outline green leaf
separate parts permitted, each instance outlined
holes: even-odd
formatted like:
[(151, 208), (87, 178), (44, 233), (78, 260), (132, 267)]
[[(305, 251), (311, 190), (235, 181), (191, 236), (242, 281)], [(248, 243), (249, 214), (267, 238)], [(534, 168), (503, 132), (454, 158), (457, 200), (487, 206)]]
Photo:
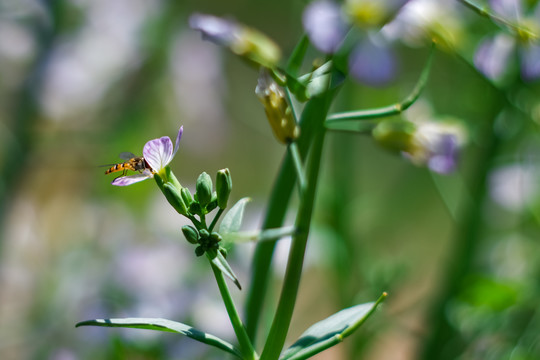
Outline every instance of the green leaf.
[(221, 251), (217, 251), (217, 255), (215, 257), (211, 258), (212, 263), (224, 274), (231, 279), (240, 290), (242, 289), (240, 284), (237, 278), (232, 269), (222, 254)]
[(239, 200), (227, 213), (222, 220), (220, 226), (219, 231), (222, 235), (234, 232), (238, 232), (241, 226), (243, 219), (245, 205), (252, 199), (246, 197)]
[(277, 228), (262, 230), (257, 230), (243, 231), (231, 233), (224, 234), (223, 237), (224, 242), (231, 243), (244, 243), (252, 241), (262, 242), (265, 241), (275, 241), (280, 239), (283, 237), (290, 236), (294, 234), (297, 229), (293, 226), (289, 226), (287, 227)]
[(297, 341), (282, 354), (279, 360), (297, 360), (306, 359), (327, 349), (343, 341), (343, 339), (351, 334), (374, 312), (376, 308), (386, 297), (386, 293), (382, 293), (384, 294), (375, 302), (358, 305), (342, 310), (335, 314), (313, 325), (304, 332)]
[(75, 327), (86, 326), (117, 327), (153, 330), (168, 332), (178, 333), (189, 337), (200, 342), (213, 346), (237, 356), (237, 357), (241, 358), (241, 352), (231, 344), (213, 335), (203, 332), (185, 324), (165, 319), (157, 318), (118, 318), (116, 319), (101, 319), (89, 320), (77, 323)]

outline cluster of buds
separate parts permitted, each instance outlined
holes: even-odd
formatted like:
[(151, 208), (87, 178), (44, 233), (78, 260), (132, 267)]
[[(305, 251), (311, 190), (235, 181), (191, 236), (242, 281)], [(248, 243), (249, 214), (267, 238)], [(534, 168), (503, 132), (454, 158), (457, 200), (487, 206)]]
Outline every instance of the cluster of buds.
[(200, 175), (196, 183), (196, 192), (193, 196), (189, 189), (181, 186), (177, 183), (169, 181), (164, 182), (160, 176), (156, 176), (156, 181), (170, 204), (180, 214), (188, 217), (195, 215), (202, 217), (217, 208), (226, 209), (229, 197), (232, 187), (232, 180), (228, 169), (223, 169), (217, 172), (216, 181), (216, 191), (213, 191), (213, 185), (211, 177), (205, 172)]
[[(213, 190), (213, 185), (211, 177), (205, 172), (201, 173), (198, 178), (196, 184), (196, 191), (193, 196), (188, 188), (182, 187), (169, 182), (162, 182), (161, 177), (155, 176), (158, 184), (171, 206), (179, 213), (189, 218), (193, 221), (195, 226), (187, 225), (181, 229), (188, 242), (199, 245), (195, 250), (196, 256), (201, 256), (206, 253), (213, 259), (220, 249), (219, 243), (222, 239), (218, 232), (213, 232), (206, 227), (205, 216), (217, 208), (224, 210), (227, 206), (230, 193), (232, 189), (232, 180), (228, 169), (223, 169), (218, 171), (216, 178), (216, 191)], [(197, 221), (194, 215), (198, 216), (201, 221)]]

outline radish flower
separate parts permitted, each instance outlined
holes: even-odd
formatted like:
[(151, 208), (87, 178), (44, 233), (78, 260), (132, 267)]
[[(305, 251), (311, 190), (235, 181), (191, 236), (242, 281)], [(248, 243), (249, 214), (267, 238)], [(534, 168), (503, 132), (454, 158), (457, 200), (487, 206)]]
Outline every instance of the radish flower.
[(112, 183), (113, 185), (120, 186), (127, 186), (148, 179), (153, 178), (156, 173), (166, 177), (165, 170), (169, 163), (171, 162), (179, 148), (179, 144), (183, 131), (183, 126), (181, 126), (177, 135), (174, 147), (170, 138), (166, 136), (148, 141), (144, 146), (143, 150), (143, 154), (147, 167), (142, 173), (116, 178)]

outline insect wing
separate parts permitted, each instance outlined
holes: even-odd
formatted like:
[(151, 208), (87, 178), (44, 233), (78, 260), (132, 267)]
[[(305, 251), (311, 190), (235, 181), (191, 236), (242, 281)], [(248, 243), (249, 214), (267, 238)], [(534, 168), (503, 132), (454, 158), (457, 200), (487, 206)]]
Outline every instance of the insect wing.
[(124, 160), (130, 160), (137, 157), (136, 155), (130, 152), (123, 152), (119, 154), (119, 157)]

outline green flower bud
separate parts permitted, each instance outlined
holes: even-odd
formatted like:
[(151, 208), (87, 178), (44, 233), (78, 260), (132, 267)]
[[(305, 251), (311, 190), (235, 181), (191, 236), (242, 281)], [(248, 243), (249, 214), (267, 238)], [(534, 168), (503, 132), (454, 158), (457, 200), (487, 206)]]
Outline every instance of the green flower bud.
[(212, 190), (213, 186), (211, 178), (206, 172), (203, 172), (197, 180), (196, 185), (196, 193), (198, 201), (202, 208), (204, 209), (209, 202), (211, 201), (212, 197)]
[(261, 70), (257, 86), (255, 91), (258, 98), (264, 106), (267, 117), (275, 136), (282, 144), (287, 144), (299, 137), (299, 129), (292, 113), (292, 110), (287, 100), (284, 92), (272, 78), (267, 70)]
[(232, 188), (232, 181), (229, 169), (225, 168), (226, 169), (219, 170), (216, 176), (216, 182), (217, 204), (222, 209), (226, 209), (228, 201)]
[(197, 244), (199, 240), (199, 234), (197, 230), (192, 226), (188, 225), (186, 225), (182, 227), (182, 231), (187, 241), (192, 244)]
[(188, 208), (183, 200), (177, 187), (172, 184), (168, 182), (163, 184), (162, 190), (169, 203), (173, 206), (177, 212), (183, 215), (188, 215)]
[(216, 241), (216, 243), (221, 241), (222, 239), (222, 238), (220, 234), (216, 232), (212, 232), (210, 235), (210, 237), (215, 243)]
[(210, 234), (209, 233), (206, 229), (201, 229), (199, 232), (201, 239), (205, 239), (205, 240), (209, 238)]
[(210, 202), (207, 206), (206, 208), (207, 212), (210, 212), (215, 209), (218, 205), (217, 193), (214, 191), (212, 195), (212, 198)]
[(191, 214), (202, 215), (202, 210), (200, 204), (197, 202), (192, 202), (189, 206), (189, 211)]
[(205, 251), (205, 250), (202, 246), (198, 246), (195, 250), (195, 253), (197, 257), (199, 257), (203, 255), (204, 255)]
[(188, 188), (182, 188), (181, 190), (181, 194), (182, 198), (187, 205), (190, 206), (193, 201), (192, 195), (191, 194)]
[(388, 120), (380, 122), (373, 130), (372, 134), (375, 140), (382, 146), (392, 151), (399, 152), (404, 151), (408, 151), (411, 147), (413, 135), (415, 133), (416, 127), (412, 122), (400, 120)]

